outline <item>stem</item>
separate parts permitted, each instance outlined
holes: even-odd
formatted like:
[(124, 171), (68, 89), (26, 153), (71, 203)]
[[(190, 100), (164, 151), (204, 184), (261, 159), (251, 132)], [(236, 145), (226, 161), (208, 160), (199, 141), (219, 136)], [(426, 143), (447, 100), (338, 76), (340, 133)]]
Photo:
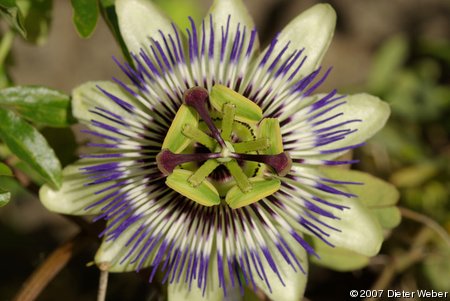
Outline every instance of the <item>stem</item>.
[(403, 207), (399, 207), (402, 216), (421, 223), (427, 226), (431, 229), (435, 231), (447, 244), (449, 247), (450, 245), (450, 238), (445, 229), (444, 229), (435, 221), (429, 217), (425, 215), (411, 210)]
[(101, 263), (99, 266), (100, 271), (99, 286), (98, 290), (97, 301), (104, 301), (106, 300), (106, 296), (108, 281), (109, 272), (108, 271), (108, 264)]
[[(390, 261), (385, 266), (383, 271), (371, 289), (374, 290), (385, 290), (394, 279), (397, 274), (401, 273), (421, 260), (425, 255), (425, 246), (433, 237), (433, 233), (428, 227), (423, 227), (419, 233), (416, 236), (410, 247), (409, 251), (400, 253), (392, 257)], [(364, 301), (374, 301), (379, 299), (374, 297), (375, 298), (365, 298)]]
[(65, 266), (70, 260), (81, 248), (86, 241), (84, 235), (79, 234), (59, 247), (51, 253), (40, 267), (31, 274), (13, 300), (16, 301), (31, 301), (35, 300), (50, 282)]
[(4, 62), (10, 51), (15, 35), (15, 34), (12, 30), (8, 30), (3, 36), (3, 37), (0, 43), (0, 66), (4, 66)]

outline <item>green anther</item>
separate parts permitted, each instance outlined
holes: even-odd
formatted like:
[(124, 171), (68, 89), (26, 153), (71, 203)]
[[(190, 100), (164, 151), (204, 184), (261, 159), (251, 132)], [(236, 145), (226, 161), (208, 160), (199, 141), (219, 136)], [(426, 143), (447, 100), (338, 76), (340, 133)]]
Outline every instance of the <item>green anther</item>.
[(209, 150), (213, 150), (216, 147), (217, 143), (214, 139), (196, 127), (195, 127), (190, 124), (185, 124), (182, 130), (183, 135), (203, 145), (209, 149)]
[(243, 193), (246, 193), (252, 190), (252, 184), (250, 183), (248, 178), (243, 171), (239, 165), (236, 160), (232, 160), (224, 164), (234, 178), (237, 184), (237, 185)]
[(266, 179), (258, 177), (250, 178), (249, 180), (253, 188), (248, 192), (243, 191), (237, 186), (232, 187), (227, 193), (225, 198), (225, 202), (233, 209), (239, 208), (245, 206), (252, 204), (266, 197), (271, 195), (280, 189), (281, 184), (280, 180), (276, 179)]
[(212, 173), (214, 170), (219, 164), (216, 159), (211, 159), (209, 160), (208, 160), (202, 165), (188, 178), (188, 182), (195, 187), (196, 187), (204, 181), (208, 175)]
[(279, 123), (276, 118), (264, 118), (260, 123), (258, 127), (257, 136), (260, 138), (268, 138), (270, 141), (270, 145), (267, 149), (262, 152), (262, 154), (269, 154), (273, 155), (282, 153), (284, 151), (282, 137)]
[(200, 184), (195, 187), (190, 183), (188, 179), (193, 175), (193, 172), (187, 170), (179, 169), (175, 169), (166, 179), (166, 184), (171, 188), (186, 197), (193, 201), (198, 203), (204, 206), (211, 206), (220, 204), (220, 197), (218, 192), (216, 188), (209, 181), (205, 179)]
[(168, 149), (174, 153), (179, 153), (183, 151), (192, 141), (191, 139), (181, 134), (183, 127), (188, 124), (195, 128), (199, 127), (198, 126), (198, 114), (194, 109), (187, 106), (183, 104), (179, 108), (163, 142), (162, 149)]
[(236, 110), (235, 105), (228, 103), (227, 103), (223, 105), (223, 112), (222, 125), (221, 129), (222, 129), (221, 135), (224, 140), (230, 140), (232, 132), (233, 124), (235, 116), (235, 112)]
[(240, 121), (250, 124), (255, 124), (260, 121), (263, 117), (262, 110), (257, 104), (231, 89), (225, 86), (221, 85), (214, 85), (211, 90), (209, 97), (211, 105), (218, 111), (222, 112), (225, 104), (230, 104), (235, 105), (235, 115), (234, 119)]
[(266, 149), (270, 146), (270, 142), (268, 138), (259, 138), (255, 140), (254, 140), (235, 143), (233, 145), (234, 148), (236, 153), (246, 153), (256, 151), (262, 151)]

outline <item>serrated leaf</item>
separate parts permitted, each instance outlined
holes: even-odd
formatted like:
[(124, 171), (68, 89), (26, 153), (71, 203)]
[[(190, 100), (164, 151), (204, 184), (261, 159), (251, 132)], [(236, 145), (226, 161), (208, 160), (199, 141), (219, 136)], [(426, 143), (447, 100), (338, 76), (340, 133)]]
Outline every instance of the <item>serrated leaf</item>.
[(23, 37), (26, 37), (26, 31), (24, 23), (24, 19), (22, 13), (20, 9), (17, 5), (15, 0), (0, 0), (0, 16), (5, 19), (9, 23), (11, 27), (15, 28)]
[(10, 192), (4, 190), (0, 188), (0, 207), (2, 207), (9, 203), (11, 196)]
[(13, 176), (13, 174), (9, 167), (5, 164), (0, 162), (0, 176)]
[(62, 92), (44, 87), (34, 86), (17, 86), (0, 90), (0, 107), (5, 107), (13, 110), (25, 118), (33, 122), (44, 125), (55, 127), (66, 127), (74, 122), (71, 112), (70, 97)]
[(399, 198), (399, 193), (395, 186), (371, 175), (363, 172), (338, 168), (321, 168), (321, 171), (325, 173), (325, 175), (333, 179), (338, 179), (342, 181), (350, 181), (363, 183), (363, 185), (346, 185), (345, 190), (358, 196), (358, 200), (366, 207), (370, 210), (371, 213), (382, 227), (386, 229), (390, 229), (396, 226), (400, 223), (400, 215), (398, 210), (395, 206)]
[(99, 13), (99, 9), (96, 1), (88, 0), (71, 0), (72, 7), (73, 11), (73, 21), (76, 28), (81, 37), (86, 38), (92, 34), (95, 29), (97, 22)]
[(0, 108), (0, 137), (13, 153), (22, 160), (27, 163), (49, 183), (56, 187), (61, 186), (61, 165), (54, 153), (43, 136), (34, 128), (11, 111)]

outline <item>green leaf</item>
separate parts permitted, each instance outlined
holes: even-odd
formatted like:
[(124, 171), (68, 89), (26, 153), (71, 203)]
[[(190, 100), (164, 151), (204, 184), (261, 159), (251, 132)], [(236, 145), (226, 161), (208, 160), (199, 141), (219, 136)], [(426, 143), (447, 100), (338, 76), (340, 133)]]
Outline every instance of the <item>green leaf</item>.
[(53, 149), (50, 148), (45, 139), (38, 131), (11, 111), (0, 108), (0, 120), (2, 121), (0, 125), (0, 137), (15, 155), (27, 163), (37, 172), (50, 184), (54, 186), (59, 187), (61, 183), (61, 167), (59, 162), (54, 153)]
[(11, 197), (11, 193), (0, 188), (0, 207), (2, 207), (9, 203)]
[(15, 28), (23, 37), (26, 37), (26, 31), (24, 23), (24, 21), (22, 13), (20, 9), (17, 5), (15, 0), (0, 0), (0, 17), (4, 18), (9, 23), (11, 27)]
[(407, 40), (404, 36), (395, 36), (383, 44), (377, 54), (368, 80), (369, 90), (376, 94), (383, 93), (392, 86), (394, 80), (407, 57), (409, 52)]
[(318, 265), (327, 267), (337, 271), (345, 272), (346, 271), (351, 271), (365, 267), (369, 262), (369, 257), (344, 248), (338, 247), (332, 247), (326, 244), (316, 237), (312, 235), (310, 238), (315, 251), (316, 251), (320, 258), (318, 258), (315, 256), (310, 256), (310, 261)]
[(96, 1), (90, 0), (71, 0), (73, 11), (73, 21), (76, 28), (81, 37), (86, 38), (90, 36), (93, 32), (96, 26), (98, 18), (99, 13), (99, 9)]
[(9, 167), (5, 164), (0, 162), (0, 176), (13, 176), (13, 174)]
[(433, 288), (442, 291), (450, 291), (450, 283), (447, 276), (442, 275), (448, 275), (450, 270), (450, 247), (443, 242), (436, 247), (436, 251), (430, 254), (423, 259), (422, 266), (423, 274), (427, 279)]
[(405, 167), (400, 169), (391, 175), (390, 181), (396, 185), (397, 187), (404, 188), (418, 187), (422, 185), (433, 177), (439, 172), (439, 167), (430, 162), (414, 165), (409, 167)]
[(321, 168), (321, 171), (327, 176), (334, 179), (338, 179), (342, 181), (351, 181), (365, 183), (362, 185), (346, 185), (345, 190), (358, 196), (358, 200), (366, 207), (371, 210), (370, 212), (376, 219), (381, 226), (386, 229), (390, 229), (396, 227), (400, 222), (400, 214), (398, 210), (395, 206), (399, 199), (399, 193), (395, 186), (371, 175), (363, 172), (338, 168)]
[(25, 118), (33, 122), (44, 125), (55, 127), (64, 127), (69, 125), (74, 122), (70, 109), (70, 100), (69, 96), (61, 92), (44, 87), (32, 86), (17, 86), (0, 90), (0, 107), (5, 107), (13, 110)]
[(52, 11), (52, 0), (18, 0), (17, 3), (19, 6), (25, 17), (24, 20), (24, 25), (26, 29), (27, 34), (26, 39), (27, 41), (37, 45), (41, 45), (45, 43), (47, 39), (51, 23), (52, 17), (51, 15)]

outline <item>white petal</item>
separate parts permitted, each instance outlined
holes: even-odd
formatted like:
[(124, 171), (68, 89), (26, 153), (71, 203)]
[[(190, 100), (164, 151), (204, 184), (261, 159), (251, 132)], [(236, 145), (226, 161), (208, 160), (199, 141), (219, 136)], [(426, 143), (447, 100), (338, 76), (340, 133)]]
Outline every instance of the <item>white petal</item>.
[(130, 52), (139, 53), (140, 49), (146, 47), (150, 42), (149, 37), (153, 38), (157, 40), (161, 37), (158, 31), (161, 30), (167, 32), (172, 30), (171, 23), (151, 0), (116, 0), (115, 4), (121, 34)]
[[(296, 271), (287, 263), (278, 250), (274, 249), (271, 253), (276, 263), (279, 272), (283, 280), (284, 284), (280, 281), (278, 276), (270, 267), (266, 260), (262, 259), (263, 266), (267, 277), (269, 280), (271, 288), (267, 286), (266, 282), (258, 277), (254, 277), (255, 282), (258, 287), (272, 300), (295, 301), (302, 300), (306, 286), (307, 280), (307, 275), (297, 268)], [(282, 235), (285, 240), (301, 264), (306, 274), (308, 271), (308, 263), (306, 251), (295, 242), (293, 238), (285, 231), (279, 228), (279, 231), (284, 233)]]
[(379, 253), (383, 239), (382, 228), (367, 208), (362, 205), (360, 200), (356, 199), (345, 199), (342, 203), (349, 208), (342, 211), (334, 208), (329, 208), (329, 211), (341, 219), (331, 219), (320, 217), (327, 224), (340, 230), (342, 232), (330, 231), (330, 236), (326, 239), (337, 247), (344, 248), (366, 256), (373, 256)]
[[(375, 217), (365, 205), (365, 201), (354, 196), (350, 187), (357, 184), (330, 184), (332, 182), (320, 179), (328, 179), (338, 181), (346, 181), (345, 170), (342, 170), (343, 176), (339, 178), (334, 177), (330, 179), (327, 174), (315, 168), (294, 165), (292, 169), (292, 175), (296, 178), (292, 179), (285, 179), (289, 184), (295, 187), (295, 189), (289, 189), (288, 193), (294, 195), (301, 193), (301, 195), (313, 201), (315, 205), (327, 211), (333, 218), (320, 214), (316, 214), (317, 218), (330, 227), (320, 227), (330, 236), (322, 236), (325, 240), (335, 246), (367, 256), (374, 256), (379, 252), (383, 239), (383, 232), (380, 224)], [(315, 196), (327, 202), (336, 205), (334, 206), (313, 200)]]
[[(336, 20), (336, 14), (333, 8), (328, 4), (317, 4), (302, 13), (293, 20), (283, 29), (278, 37), (278, 41), (272, 54), (277, 56), (289, 41), (290, 42), (288, 51), (283, 54), (282, 58), (288, 57), (292, 51), (304, 49), (303, 54), (307, 56), (307, 59), (292, 81), (294, 82), (297, 80), (310, 73), (318, 67), (331, 42), (334, 32)], [(261, 55), (263, 56), (265, 52), (264, 50)]]
[[(206, 55), (202, 55), (203, 65), (203, 70), (194, 67), (193, 70), (195, 77), (200, 78), (204, 77), (207, 81), (208, 87), (215, 83), (220, 83), (229, 86), (234, 86), (238, 78), (242, 78), (244, 75), (243, 71), (247, 70), (253, 56), (259, 47), (259, 42), (255, 31), (253, 40), (252, 38), (252, 32), (255, 28), (253, 20), (249, 14), (244, 4), (241, 0), (215, 0), (204, 20), (204, 32), (202, 27), (200, 35), (201, 38), (205, 37), (205, 44), (207, 47)], [(229, 61), (232, 50), (236, 38), (242, 39), (242, 51), (238, 51), (238, 57), (233, 60)], [(209, 59), (210, 51), (209, 46), (212, 38), (214, 42), (214, 60)], [(213, 21), (212, 32), (211, 29), (211, 20)], [(243, 38), (244, 34), (245, 27), (245, 38)], [(225, 41), (221, 41), (225, 37)]]
[[(285, 137), (291, 140), (297, 140), (292, 145), (293, 150), (291, 154), (294, 157), (304, 158), (329, 159), (337, 158), (348, 150), (346, 148), (363, 143), (377, 133), (385, 124), (390, 114), (390, 108), (388, 104), (377, 97), (367, 94), (358, 94), (348, 96), (343, 99), (344, 104), (322, 115), (318, 118), (311, 121), (306, 119), (321, 111), (321, 109), (312, 112), (309, 106), (292, 115), (290, 123), (281, 129), (283, 134), (290, 133)], [(341, 139), (319, 146), (314, 146), (319, 136), (315, 131), (345, 122), (351, 120), (359, 120), (328, 130), (331, 132), (342, 130), (357, 130), (354, 132), (350, 133)], [(334, 115), (343, 113), (318, 126), (311, 126), (311, 124), (320, 120), (326, 120)], [(315, 97), (322, 98), (323, 95), (316, 95)], [(310, 101), (304, 98), (305, 103)], [(333, 103), (328, 106), (335, 105)]]
[(180, 300), (187, 301), (197, 301), (201, 300), (208, 301), (218, 301), (233, 300), (237, 301), (241, 299), (239, 293), (236, 294), (236, 291), (231, 288), (227, 290), (227, 294), (235, 296), (237, 298), (229, 299), (224, 296), (223, 289), (219, 286), (219, 282), (217, 268), (217, 263), (214, 259), (210, 261), (210, 267), (208, 272), (207, 281), (207, 285), (204, 295), (202, 288), (198, 288), (196, 280), (195, 282), (194, 280), (190, 289), (188, 283), (190, 282), (185, 283), (183, 275), (178, 283), (174, 282), (168, 285), (168, 301), (176, 301)]
[(96, 206), (92, 208), (86, 209), (89, 206), (101, 198), (104, 194), (94, 194), (98, 191), (107, 186), (107, 184), (100, 184), (89, 186), (84, 186), (88, 181), (80, 168), (93, 165), (94, 160), (88, 160), (84, 159), (78, 161), (73, 164), (66, 167), (63, 171), (63, 179), (61, 188), (59, 190), (55, 190), (47, 185), (42, 186), (39, 192), (40, 199), (44, 206), (51, 211), (65, 214), (78, 215), (85, 215), (98, 214), (100, 211), (100, 206)]
[(135, 271), (139, 263), (130, 264), (130, 261), (134, 258), (129, 258), (122, 263), (121, 261), (125, 258), (130, 247), (125, 247), (130, 238), (134, 235), (139, 227), (143, 223), (142, 222), (136, 222), (131, 225), (123, 232), (117, 238), (108, 240), (107, 237), (104, 238), (95, 256), (95, 261), (97, 265), (104, 264), (109, 268), (106, 269), (110, 272), (122, 272)]
[(112, 100), (98, 88), (101, 88), (124, 101), (133, 106), (138, 107), (142, 106), (136, 99), (122, 89), (118, 84), (107, 81), (96, 81), (94, 82), (87, 82), (75, 88), (72, 92), (72, 114), (80, 121), (84, 121), (85, 124), (89, 124), (91, 120), (98, 119), (98, 115), (91, 112), (96, 107), (100, 107), (120, 116), (129, 116), (130, 114)]
[[(254, 28), (254, 24), (253, 20), (244, 4), (241, 0), (215, 0), (208, 13), (205, 19), (205, 22), (209, 22), (209, 15), (212, 14), (215, 25), (216, 33), (220, 33), (221, 27), (226, 28), (227, 21), (230, 15), (230, 30), (234, 32), (239, 22), (242, 26), (246, 26), (248, 30), (252, 30)], [(218, 34), (217, 38), (221, 36)]]

